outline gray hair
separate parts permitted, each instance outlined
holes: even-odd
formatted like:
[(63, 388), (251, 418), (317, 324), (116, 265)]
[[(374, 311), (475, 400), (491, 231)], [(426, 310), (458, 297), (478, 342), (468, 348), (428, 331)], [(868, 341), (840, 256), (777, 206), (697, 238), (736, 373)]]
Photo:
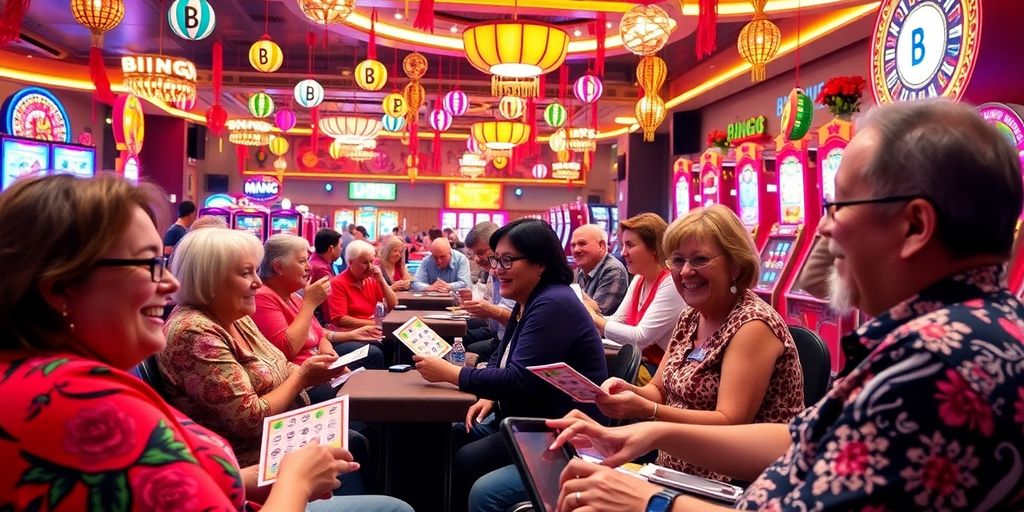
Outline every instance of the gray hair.
[(180, 304), (199, 306), (209, 306), (212, 302), (214, 294), (227, 275), (235, 270), (231, 268), (242, 255), (252, 256), (253, 260), (260, 261), (263, 255), (263, 248), (258, 238), (249, 232), (226, 229), (201, 229), (187, 233), (176, 247), (171, 262), (171, 270), (180, 283), (180, 287), (173, 297)]
[(273, 263), (280, 260), (294, 256), (295, 253), (299, 251), (309, 252), (309, 243), (304, 238), (289, 234), (275, 234), (268, 238), (264, 245), (264, 254), (258, 270), (258, 274), (261, 279), (265, 281), (277, 275), (273, 268)]
[(467, 234), (464, 244), (468, 247), (472, 247), (478, 244), (482, 240), (489, 244), (489, 240), (493, 234), (498, 228), (497, 224), (489, 221), (485, 221), (474, 225)]
[(1007, 139), (993, 126), (983, 120), (975, 109), (967, 105), (943, 99), (934, 99), (886, 105), (872, 110), (859, 123), (858, 129), (875, 131), (877, 139), (874, 155), (863, 171), (863, 178), (876, 196), (919, 195), (928, 199), (939, 213), (938, 238), (955, 258), (983, 254), (1008, 256), (1011, 251), (1016, 223), (1021, 211), (1024, 194), (1019, 157)]
[(372, 258), (376, 253), (374, 246), (363, 240), (353, 240), (346, 246), (345, 257), (345, 261), (348, 262), (353, 260), (353, 259), (363, 255), (368, 255)]

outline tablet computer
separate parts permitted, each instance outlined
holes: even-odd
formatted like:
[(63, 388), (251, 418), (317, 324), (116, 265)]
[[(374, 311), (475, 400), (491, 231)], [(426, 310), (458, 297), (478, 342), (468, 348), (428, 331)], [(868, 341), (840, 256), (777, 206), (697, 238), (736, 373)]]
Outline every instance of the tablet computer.
[(546, 425), (544, 419), (508, 417), (501, 422), (501, 430), (515, 461), (516, 466), (524, 482), (535, 511), (554, 512), (557, 508), (559, 492), (559, 479), (563, 470), (576, 454), (571, 444), (566, 443), (558, 450), (552, 451), (548, 449), (558, 433)]

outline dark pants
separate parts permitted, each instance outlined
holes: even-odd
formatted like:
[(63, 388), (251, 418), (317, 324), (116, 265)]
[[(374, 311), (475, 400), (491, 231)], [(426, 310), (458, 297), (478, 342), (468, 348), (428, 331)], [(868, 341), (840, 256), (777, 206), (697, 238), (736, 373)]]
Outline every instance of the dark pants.
[(453, 424), (452, 436), (455, 453), (453, 460), (451, 508), (453, 512), (465, 510), (468, 504), (469, 491), (476, 480), (489, 472), (513, 463), (512, 458), (499, 431), (499, 423), (493, 415), (472, 428), (468, 434), (465, 430), (465, 424), (460, 422)]
[(471, 319), (467, 321), (467, 334), (462, 338), (467, 352), (472, 352), (478, 354), (478, 362), (488, 362), (498, 345), (496, 333), (488, 327), (485, 321), (478, 319)]

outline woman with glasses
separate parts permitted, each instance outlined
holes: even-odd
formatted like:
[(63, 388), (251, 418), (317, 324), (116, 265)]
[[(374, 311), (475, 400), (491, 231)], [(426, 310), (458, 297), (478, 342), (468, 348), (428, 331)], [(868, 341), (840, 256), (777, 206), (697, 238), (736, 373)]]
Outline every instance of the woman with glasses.
[[(257, 488), (257, 467), (240, 467), (226, 441), (167, 404), (158, 393), (128, 371), (164, 347), (162, 308), (180, 284), (164, 267), (158, 221), (167, 221), (166, 195), (150, 185), (133, 186), (123, 179), (103, 174), (87, 181), (67, 175), (22, 178), (0, 196), (0, 264), (13, 271), (0, 275), (0, 407), (3, 411), (0, 457), (5, 463), (0, 476), (0, 509), (15, 510), (135, 510), (246, 510), (248, 500), (261, 501), (267, 510), (297, 512), (338, 485), (336, 475), (356, 468), (346, 450), (311, 444), (284, 456), (277, 482), (271, 487)], [(345, 497), (311, 503), (308, 510), (411, 510), (405, 503), (385, 497)]]
[(587, 296), (585, 300), (595, 325), (605, 338), (621, 344), (633, 345), (642, 351), (642, 366), (637, 378), (637, 383), (644, 384), (650, 380), (664, 356), (675, 321), (686, 304), (674, 288), (664, 263), (665, 257), (661, 242), (667, 223), (659, 216), (652, 213), (644, 213), (620, 222), (620, 240), (623, 246), (622, 253), (628, 272), (634, 276), (628, 287), (625, 295), (614, 314), (606, 317), (602, 315), (597, 303)]
[(595, 415), (597, 410), (591, 405), (574, 402), (569, 396), (525, 369), (530, 366), (564, 362), (595, 383), (607, 379), (607, 368), (602, 343), (585, 309), (569, 286), (574, 277), (566, 262), (561, 244), (551, 227), (543, 221), (535, 219), (519, 219), (497, 230), (490, 238), (490, 246), (495, 253), (487, 259), (496, 278), (500, 280), (500, 295), (515, 302), (504, 336), (485, 369), (461, 368), (436, 357), (414, 357), (417, 369), (426, 380), (433, 382), (445, 381), (458, 385), (461, 390), (475, 394), (480, 398), (467, 412), (465, 423), (455, 425), (457, 451), (454, 458), (453, 503), (464, 504), (469, 486), (481, 475), (513, 463), (497, 428), (501, 419), (509, 416), (560, 417), (576, 407)]
[[(756, 423), (786, 423), (804, 408), (802, 371), (794, 342), (784, 321), (778, 313), (749, 289), (756, 282), (759, 261), (750, 236), (736, 215), (727, 207), (717, 205), (694, 210), (668, 227), (664, 237), (664, 249), (670, 252), (667, 262), (676, 289), (690, 307), (680, 315), (664, 358), (651, 382), (641, 387), (611, 377), (602, 386), (611, 396), (597, 398), (601, 411), (610, 417), (712, 425)], [(726, 478), (662, 453), (656, 463), (674, 469), (721, 480)]]

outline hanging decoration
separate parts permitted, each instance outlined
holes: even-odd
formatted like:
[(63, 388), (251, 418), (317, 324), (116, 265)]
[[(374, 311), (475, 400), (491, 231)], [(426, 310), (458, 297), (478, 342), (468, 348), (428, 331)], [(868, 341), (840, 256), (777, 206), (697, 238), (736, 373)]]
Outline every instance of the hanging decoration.
[(123, 83), (133, 94), (155, 102), (161, 102), (169, 104), (188, 101), (196, 97), (196, 85), (197, 73), (194, 63), (185, 59), (148, 54), (123, 56), (121, 60), (122, 66)]
[(421, 54), (417, 52), (412, 52), (403, 59), (403, 69), (408, 78), (415, 80), (421, 79), (426, 73), (428, 69), (428, 63), (426, 58)]
[(202, 40), (212, 33), (216, 25), (216, 15), (208, 0), (174, 0), (167, 13), (168, 23), (172, 31), (180, 38), (192, 41)]
[(227, 127), (229, 131), (229, 141), (237, 145), (248, 146), (266, 146), (270, 141), (272, 127), (269, 122), (258, 119), (230, 119), (227, 123)]
[(429, 121), (432, 128), (439, 132), (445, 132), (450, 128), (453, 120), (452, 115), (442, 108), (434, 108), (429, 115)]
[(104, 64), (102, 52), (103, 38), (104, 33), (114, 28), (123, 20), (125, 7), (123, 0), (71, 0), (71, 11), (75, 20), (90, 31), (92, 35), (89, 59), (90, 76), (95, 88), (94, 99), (106, 103), (112, 103), (114, 98)]
[(329, 116), (319, 119), (319, 129), (324, 134), (343, 144), (356, 144), (365, 145), (365, 141), (376, 140), (383, 125), (379, 119), (360, 116), (346, 115), (342, 116)]
[(434, 32), (434, 0), (420, 0), (419, 3), (417, 15), (413, 23), (413, 27), (416, 29), (425, 31)]
[(405, 126), (405, 118), (402, 116), (393, 116), (386, 114), (382, 116), (382, 126), (385, 131), (392, 133), (397, 133), (402, 131)]
[(549, 138), (548, 143), (549, 143), (549, 147), (552, 151), (557, 153), (568, 149), (567, 144), (567, 136), (565, 128), (561, 128), (553, 133)]
[(557, 102), (553, 102), (547, 106), (544, 111), (544, 120), (550, 127), (555, 128), (561, 127), (567, 119), (567, 111), (564, 106)]
[(404, 95), (395, 92), (385, 96), (382, 102), (382, 107), (384, 112), (387, 116), (404, 118), (408, 111), (408, 104)]
[(19, 38), (21, 26), (24, 16), (28, 12), (31, 0), (6, 0), (5, 5), (0, 10), (0, 47), (12, 41)]
[(385, 87), (388, 77), (386, 66), (377, 60), (367, 59), (360, 62), (355, 69), (355, 80), (357, 85), (362, 89), (368, 91), (378, 91)]
[(342, 145), (337, 141), (333, 141), (329, 146), (328, 153), (331, 158), (336, 160), (342, 157), (344, 150)]
[(492, 158), (491, 163), (493, 167), (497, 170), (502, 170), (506, 168), (509, 164), (509, 157), (502, 155), (497, 155)]
[(283, 132), (287, 132), (294, 128), (297, 122), (297, 117), (294, 111), (287, 109), (280, 109), (275, 115), (275, 126)]
[(248, 56), (250, 64), (255, 70), (265, 73), (273, 73), (280, 69), (283, 63), (283, 52), (279, 45), (266, 35), (251, 45)]
[(698, 0), (698, 21), (695, 50), (697, 58), (700, 59), (711, 55), (716, 49), (717, 30), (716, 32), (718, 0)]
[(578, 79), (574, 84), (573, 91), (576, 98), (584, 104), (589, 104), (597, 101), (602, 96), (603, 90), (603, 83), (599, 78), (591, 74), (585, 74)]
[(637, 80), (645, 94), (658, 94), (658, 93), (666, 78), (667, 74), (667, 66), (664, 60), (656, 56), (646, 56), (641, 58), (637, 66), (636, 71)]
[(531, 172), (532, 176), (536, 179), (543, 179), (547, 178), (549, 170), (547, 165), (543, 163), (537, 163), (532, 167)]
[(294, 98), (299, 105), (305, 108), (313, 108), (317, 107), (323, 102), (325, 93), (321, 84), (313, 79), (306, 79), (299, 82), (294, 88)]
[(410, 179), (410, 183), (414, 185), (416, 177), (418, 176), (420, 160), (418, 153), (411, 153), (406, 156), (405, 160), (407, 175)]
[(798, 87), (792, 90), (788, 96), (784, 104), (780, 121), (782, 134), (789, 140), (800, 140), (806, 135), (810, 128), (813, 117), (813, 102), (810, 97), (804, 94), (803, 90)]
[(588, 127), (569, 127), (566, 133), (566, 144), (568, 149), (572, 151), (581, 153), (596, 150), (596, 130)]
[(417, 122), (419, 110), (425, 100), (426, 93), (419, 81), (425, 74), (428, 68), (428, 64), (426, 58), (421, 54), (417, 52), (413, 52), (406, 56), (403, 61), (403, 69), (410, 81), (405, 87), (403, 91), (408, 110), (406, 114), (406, 124), (411, 126)]
[(656, 5), (637, 5), (625, 13), (620, 21), (619, 32), (624, 46), (633, 53), (640, 56), (653, 55), (664, 47), (676, 25), (675, 21), (670, 17), (666, 11)]
[(466, 146), (466, 150), (471, 153), (482, 154), (485, 152), (486, 148), (479, 143), (473, 136), (467, 138)]
[(274, 161), (273, 166), (276, 171), (280, 173), (284, 173), (287, 169), (287, 161), (283, 157), (279, 157)]
[[(212, 44), (212, 84), (213, 104), (206, 112), (206, 119), (208, 129), (219, 137), (222, 135), (227, 121), (227, 111), (220, 105), (223, 71), (223, 46), (221, 42), (217, 41)], [(222, 150), (223, 139), (218, 139), (219, 149)]]
[(766, 66), (777, 54), (781, 40), (781, 33), (778, 27), (765, 16), (764, 9), (767, 0), (751, 0), (755, 12), (752, 20), (743, 27), (737, 40), (737, 47), (741, 56), (752, 65), (751, 76), (752, 82), (759, 82), (765, 80)]
[(212, 133), (218, 136), (222, 135), (227, 123), (228, 117), (227, 111), (220, 104), (214, 104), (205, 113), (207, 127)]
[(652, 55), (641, 58), (636, 70), (637, 80), (644, 92), (642, 97), (636, 103), (634, 111), (637, 122), (643, 130), (645, 142), (650, 142), (654, 140), (655, 132), (658, 127), (663, 122), (667, 112), (665, 102), (659, 95), (659, 91), (664, 82), (667, 75), (667, 65), (661, 58)]
[(535, 97), (539, 94), (539, 76), (553, 71), (564, 63), (569, 43), (569, 34), (562, 29), (545, 23), (527, 20), (502, 20), (479, 23), (471, 26), (462, 32), (463, 45), (467, 60), (477, 69), (492, 76), (492, 95), (498, 97), (504, 96)]
[(443, 98), (442, 105), (445, 110), (453, 116), (462, 116), (468, 111), (469, 105), (469, 101), (468, 96), (462, 91), (457, 89), (447, 93)]
[(486, 146), (488, 150), (509, 150), (527, 141), (530, 133), (530, 127), (522, 122), (506, 121), (487, 121), (471, 124), (470, 134), (479, 143)]
[(270, 152), (276, 156), (282, 156), (288, 152), (289, 148), (289, 144), (285, 137), (278, 136), (274, 136), (270, 141), (269, 146)]
[(560, 151), (556, 153), (556, 162), (553, 162), (550, 167), (551, 171), (551, 176), (555, 179), (572, 181), (580, 178), (581, 163), (572, 160), (570, 151)]
[(466, 152), (459, 158), (459, 173), (464, 176), (470, 178), (475, 178), (485, 175), (486, 161), (480, 154), (470, 152)]
[(502, 117), (506, 119), (513, 120), (522, 118), (525, 111), (525, 104), (521, 98), (514, 96), (503, 96), (499, 103), (499, 112)]
[(298, 0), (299, 5), (304, 14), (311, 20), (318, 24), (331, 24), (342, 23), (353, 11), (355, 7), (355, 0)]
[(248, 101), (248, 111), (256, 118), (261, 119), (269, 117), (273, 114), (275, 106), (273, 98), (268, 94), (264, 92), (258, 92), (252, 95), (251, 95)]

